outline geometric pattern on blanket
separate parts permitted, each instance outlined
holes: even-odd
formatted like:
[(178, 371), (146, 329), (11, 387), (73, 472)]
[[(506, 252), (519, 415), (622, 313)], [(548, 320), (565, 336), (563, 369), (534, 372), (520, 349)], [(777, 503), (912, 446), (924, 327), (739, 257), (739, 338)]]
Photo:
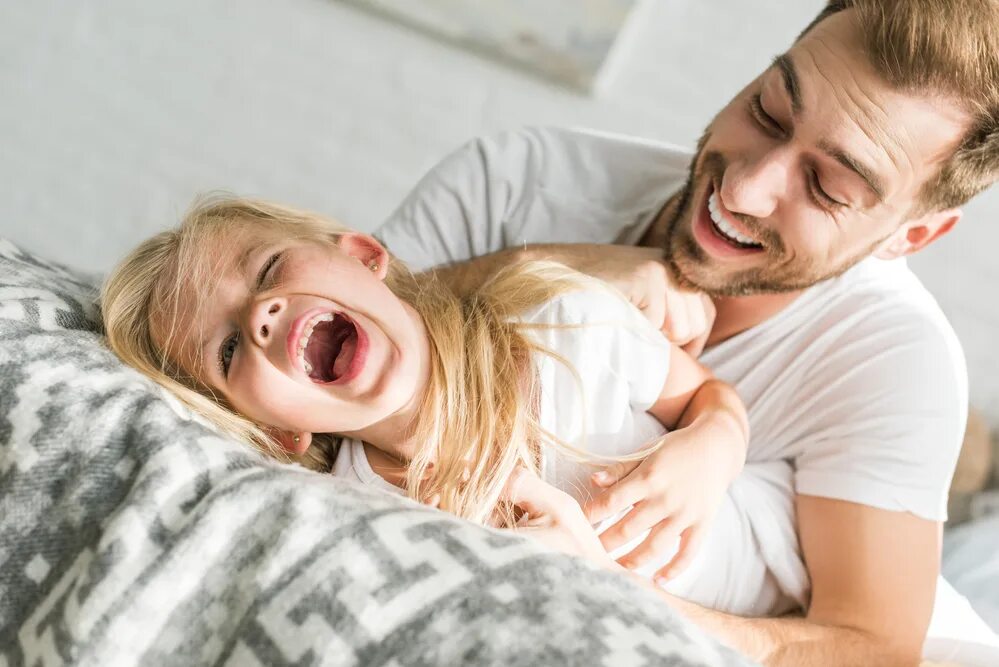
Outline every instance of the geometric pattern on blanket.
[(276, 464), (213, 432), (158, 386), (119, 363), (100, 343), (92, 281), (65, 268), (42, 261), (0, 239), (0, 665), (358, 665), (739, 665), (750, 664), (680, 620), (651, 594), (577, 559), (546, 552), (524, 537), (483, 528), (405, 500), (292, 466)]

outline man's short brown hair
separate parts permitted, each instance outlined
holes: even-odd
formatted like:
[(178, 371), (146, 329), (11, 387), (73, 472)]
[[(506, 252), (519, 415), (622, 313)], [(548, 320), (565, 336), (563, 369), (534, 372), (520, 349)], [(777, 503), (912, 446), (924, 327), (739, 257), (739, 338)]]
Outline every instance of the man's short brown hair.
[(940, 94), (942, 103), (958, 100), (972, 118), (968, 131), (955, 151), (923, 187), (917, 207), (921, 212), (944, 209), (961, 205), (999, 179), (999, 0), (831, 0), (798, 39), (826, 18), (844, 10), (855, 10), (869, 59), (880, 76), (896, 90), (918, 94)]

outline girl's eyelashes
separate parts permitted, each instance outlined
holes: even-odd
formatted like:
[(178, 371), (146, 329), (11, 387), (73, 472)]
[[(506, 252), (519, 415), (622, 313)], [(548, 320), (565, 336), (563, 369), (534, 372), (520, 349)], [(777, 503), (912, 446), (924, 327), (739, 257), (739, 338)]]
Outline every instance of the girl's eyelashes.
[(218, 365), (219, 371), (224, 377), (228, 377), (229, 367), (239, 341), (239, 332), (237, 331), (226, 338), (219, 347), (218, 356)]
[(276, 252), (268, 258), (262, 267), (258, 275), (256, 283), (256, 289), (258, 290), (262, 289), (270, 271), (277, 263), (281, 258), (282, 252)]

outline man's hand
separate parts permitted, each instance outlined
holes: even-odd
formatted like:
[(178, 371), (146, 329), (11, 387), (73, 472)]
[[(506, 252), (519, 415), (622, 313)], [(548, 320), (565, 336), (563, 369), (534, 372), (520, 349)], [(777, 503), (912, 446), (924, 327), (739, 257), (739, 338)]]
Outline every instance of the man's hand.
[(600, 535), (600, 541), (607, 552), (612, 552), (649, 530), (649, 534), (642, 543), (617, 560), (625, 568), (634, 569), (676, 548), (674, 557), (653, 576), (660, 584), (676, 576), (689, 565), (703, 540), (710, 522), (716, 514), (735, 471), (741, 470), (741, 462), (732, 463), (732, 451), (745, 452), (745, 444), (741, 441), (736, 448), (720, 441), (743, 436), (718, 427), (708, 419), (663, 436), (660, 448), (640, 462), (617, 463), (593, 475), (594, 484), (606, 490), (586, 503), (584, 510), (589, 521), (595, 524), (632, 506), (629, 512)]
[(710, 333), (716, 314), (712, 300), (704, 293), (685, 290), (676, 284), (662, 259), (662, 252), (654, 248), (613, 245), (599, 247), (603, 251), (591, 253), (574, 266), (578, 270), (608, 282), (625, 295), (645, 316), (648, 321), (663, 332), (666, 337), (694, 357), (699, 356)]
[(616, 570), (622, 569), (608, 556), (599, 539), (574, 498), (552, 486), (522, 468), (518, 468), (510, 477), (502, 498), (523, 511), (526, 515), (514, 529), (528, 535), (555, 551), (583, 557), (607, 569)]
[(662, 259), (662, 251), (653, 248), (613, 245), (585, 244), (542, 244), (507, 249), (459, 263), (434, 269), (433, 273), (459, 295), (473, 293), (490, 276), (513, 262), (544, 260), (558, 262), (611, 284), (643, 312), (646, 318), (671, 341), (696, 358), (702, 351), (710, 333), (716, 314), (713, 302), (705, 294), (681, 289), (672, 279)]
[(806, 617), (750, 618), (728, 615), (659, 593), (669, 604), (710, 633), (764, 665), (776, 667), (826, 666), (833, 667), (881, 665), (895, 667), (917, 667), (932, 609), (939, 568), (940, 524), (904, 513), (889, 511), (844, 501), (799, 495), (796, 500), (802, 549), (812, 583), (811, 603)]

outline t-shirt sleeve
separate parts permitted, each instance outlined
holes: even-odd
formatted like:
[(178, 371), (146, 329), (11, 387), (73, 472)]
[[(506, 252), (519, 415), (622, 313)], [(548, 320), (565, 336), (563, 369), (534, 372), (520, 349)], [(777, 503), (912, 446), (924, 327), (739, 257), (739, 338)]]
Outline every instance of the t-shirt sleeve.
[(443, 159), (425, 175), (374, 234), (397, 256), (418, 272), (438, 265), (463, 261), (516, 245), (543, 243), (598, 243), (633, 242), (654, 214), (684, 179), (689, 153), (671, 146), (589, 131), (560, 128), (527, 128), (472, 140)]
[[(663, 335), (648, 323), (636, 308), (622, 297), (610, 291), (586, 290), (563, 295), (545, 304), (528, 315), (524, 320), (534, 324), (549, 325), (544, 328), (532, 329), (531, 333), (542, 346), (558, 354), (562, 358), (551, 365), (559, 369), (552, 377), (560, 378), (555, 386), (542, 389), (559, 393), (582, 392), (591, 410), (647, 410), (658, 400), (666, 380), (670, 361), (670, 345)], [(566, 371), (562, 359), (576, 371), (577, 377)]]
[(801, 435), (802, 444), (796, 457), (796, 491), (800, 494), (841, 499), (894, 511), (905, 511), (930, 520), (945, 521), (948, 490), (962, 442), (967, 413), (967, 376), (960, 345), (943, 316), (908, 308), (902, 303), (857, 313), (857, 321), (842, 324), (846, 333), (823, 359), (809, 368), (809, 377), (798, 393), (795, 409), (804, 423), (821, 426)]

